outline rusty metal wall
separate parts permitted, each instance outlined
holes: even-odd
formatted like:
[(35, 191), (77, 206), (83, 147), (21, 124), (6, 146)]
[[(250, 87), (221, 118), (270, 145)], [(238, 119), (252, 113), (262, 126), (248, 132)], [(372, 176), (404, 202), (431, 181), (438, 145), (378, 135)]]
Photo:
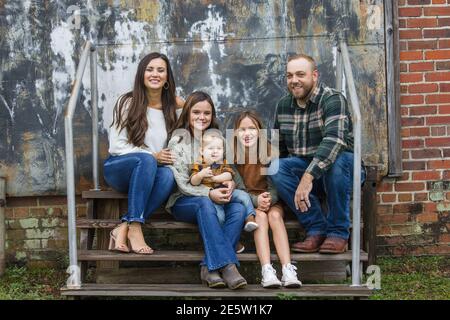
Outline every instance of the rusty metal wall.
[[(213, 97), (224, 127), (229, 126), (232, 115), (246, 108), (256, 108), (271, 127), (276, 101), (286, 93), (284, 73), (287, 55), (296, 52), (304, 52), (317, 58), (321, 80), (331, 86), (335, 86), (336, 36), (341, 30), (346, 32), (363, 114), (363, 158), (367, 164), (378, 165), (383, 173), (387, 166), (387, 133), (385, 93), (385, 58), (383, 0), (302, 0), (162, 1), (30, 1), (0, 0), (0, 173), (7, 175), (7, 195), (12, 196), (65, 194), (64, 127), (63, 116), (82, 46), (86, 39), (92, 39), (98, 46), (99, 99), (100, 115), (100, 143), (101, 159), (107, 155), (107, 129), (111, 121), (113, 105), (118, 96), (131, 88), (135, 71), (140, 58), (152, 51), (160, 51), (167, 54), (171, 60), (180, 96), (185, 97), (194, 90), (205, 90)], [(83, 89), (74, 120), (77, 190), (87, 190), (91, 185), (91, 123), (89, 101), (90, 94), (89, 73), (87, 68), (83, 81)]]

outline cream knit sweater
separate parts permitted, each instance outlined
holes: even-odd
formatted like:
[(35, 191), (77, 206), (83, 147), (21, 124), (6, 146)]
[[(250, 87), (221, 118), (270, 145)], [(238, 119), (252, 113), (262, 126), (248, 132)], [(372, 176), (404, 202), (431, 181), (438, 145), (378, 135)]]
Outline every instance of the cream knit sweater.
[(172, 137), (168, 143), (168, 147), (172, 152), (175, 158), (175, 164), (166, 166), (172, 170), (177, 184), (177, 189), (169, 198), (165, 207), (168, 212), (171, 212), (171, 208), (175, 203), (178, 198), (184, 195), (187, 196), (200, 196), (209, 197), (210, 188), (203, 185), (195, 186), (191, 185), (190, 180), (190, 166), (193, 162), (193, 159), (197, 159), (198, 152), (194, 150), (194, 145), (191, 140), (192, 138), (188, 135), (179, 134)]

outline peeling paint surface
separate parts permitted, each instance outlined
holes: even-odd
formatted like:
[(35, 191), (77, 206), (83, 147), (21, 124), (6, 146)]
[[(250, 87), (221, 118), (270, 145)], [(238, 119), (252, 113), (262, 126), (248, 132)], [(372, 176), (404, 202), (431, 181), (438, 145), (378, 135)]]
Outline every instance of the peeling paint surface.
[[(300, 0), (162, 1), (108, 0), (70, 1), (29, 0), (25, 1), (7, 0), (0, 3), (0, 174), (7, 175), (7, 196), (65, 194), (64, 115), (83, 44), (89, 38), (97, 44), (98, 64), (100, 155), (105, 159), (107, 150), (107, 131), (112, 118), (112, 108), (119, 95), (131, 89), (138, 62), (146, 54), (152, 51), (161, 51), (169, 56), (176, 79), (178, 94), (185, 98), (194, 90), (204, 90), (213, 96), (223, 128), (231, 127), (234, 115), (246, 109), (252, 108), (258, 111), (269, 128), (272, 124), (276, 103), (286, 92), (284, 72), (287, 56), (302, 51), (317, 58), (321, 79), (330, 86), (335, 86), (336, 38), (340, 31), (346, 31), (354, 74), (363, 115), (363, 158), (367, 164), (387, 168), (387, 134), (385, 94), (383, 0)], [(81, 94), (74, 118), (74, 139), (77, 191), (91, 188), (91, 123), (89, 67), (83, 77)], [(80, 17), (73, 12), (77, 5), (80, 10)], [(78, 20), (80, 28), (72, 28)]]

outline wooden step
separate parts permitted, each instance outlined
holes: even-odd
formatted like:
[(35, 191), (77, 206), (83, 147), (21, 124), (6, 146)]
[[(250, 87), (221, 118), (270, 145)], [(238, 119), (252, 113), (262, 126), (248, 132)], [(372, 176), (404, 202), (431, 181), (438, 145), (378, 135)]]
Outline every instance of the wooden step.
[[(150, 255), (146, 255), (131, 253), (123, 253), (106, 250), (78, 250), (78, 259), (81, 261), (184, 261), (199, 262), (203, 259), (204, 253), (200, 251), (156, 251)], [(329, 254), (311, 253), (307, 254), (299, 253), (292, 253), (290, 258), (294, 261), (352, 261), (352, 253), (350, 250), (341, 254)], [(238, 255), (239, 261), (258, 261), (256, 253), (242, 253)], [(361, 261), (367, 261), (368, 257), (367, 253), (361, 250)], [(278, 261), (278, 256), (275, 254), (271, 254), (271, 260)]]
[(128, 198), (128, 194), (120, 193), (116, 191), (112, 190), (90, 190), (88, 191), (83, 191), (82, 194), (82, 198), (87, 199), (124, 199)]
[(333, 284), (312, 284), (304, 285), (298, 289), (265, 289), (258, 285), (247, 285), (246, 288), (237, 290), (223, 289), (211, 289), (199, 284), (166, 284), (162, 285), (156, 284), (82, 284), (81, 289), (69, 289), (66, 287), (61, 288), (61, 296), (124, 296), (141, 297), (145, 296), (150, 297), (245, 297), (253, 298), (258, 297), (281, 297), (285, 296), (306, 297), (367, 297), (371, 295), (371, 290), (364, 286), (358, 287), (352, 287), (348, 285), (342, 284), (337, 285)]
[[(85, 199), (127, 199), (129, 195), (125, 193), (121, 193), (113, 190), (90, 190), (88, 191), (83, 191), (82, 194), (82, 198)], [(351, 207), (352, 205), (352, 201), (350, 205)]]
[[(199, 227), (195, 224), (180, 222), (169, 219), (160, 219), (156, 220), (150, 220), (144, 224), (144, 228), (161, 229), (196, 229)], [(97, 229), (113, 229), (121, 223), (118, 219), (77, 219), (76, 226), (77, 224), (77, 228), (84, 229), (94, 228)], [(290, 229), (299, 228), (300, 226), (298, 222), (294, 220), (289, 220), (285, 222), (286, 228)]]
[[(159, 219), (151, 220), (147, 221), (144, 225), (145, 228), (158, 229), (198, 229), (196, 224), (174, 221), (172, 217), (168, 219)], [(118, 219), (77, 219), (76, 224), (77, 228), (84, 229), (88, 229), (92, 228), (99, 229), (113, 229), (121, 223)], [(301, 227), (298, 221), (294, 220), (286, 220), (285, 225), (287, 229), (296, 229)], [(363, 228), (363, 224), (361, 222), (361, 228)], [(352, 228), (352, 226), (349, 227)]]

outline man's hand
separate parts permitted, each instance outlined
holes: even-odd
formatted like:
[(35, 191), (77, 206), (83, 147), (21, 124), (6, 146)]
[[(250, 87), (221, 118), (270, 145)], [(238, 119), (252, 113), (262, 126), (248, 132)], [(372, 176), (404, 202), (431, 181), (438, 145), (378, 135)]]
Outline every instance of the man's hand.
[(270, 193), (268, 192), (264, 192), (260, 194), (257, 199), (258, 203), (258, 205), (257, 209), (262, 210), (260, 211), (267, 212), (270, 208), (271, 202)]
[(304, 212), (308, 211), (311, 206), (309, 199), (309, 195), (312, 189), (313, 185), (312, 181), (314, 179), (312, 175), (308, 173), (304, 173), (299, 184), (295, 193), (294, 202), (296, 209), (302, 211), (300, 212)]
[(158, 152), (153, 153), (153, 155), (156, 159), (159, 164), (169, 164), (167, 165), (173, 164), (175, 159), (172, 154), (171, 150), (167, 148), (165, 148)]

